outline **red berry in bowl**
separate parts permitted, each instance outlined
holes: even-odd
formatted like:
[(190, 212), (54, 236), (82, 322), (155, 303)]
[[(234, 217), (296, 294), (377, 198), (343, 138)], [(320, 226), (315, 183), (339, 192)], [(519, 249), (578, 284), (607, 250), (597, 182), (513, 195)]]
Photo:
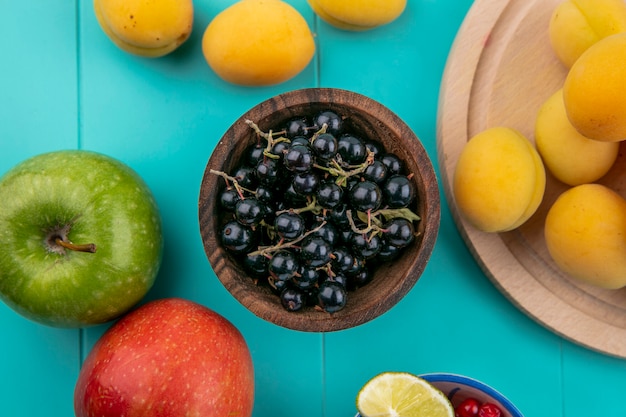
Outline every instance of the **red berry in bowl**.
[(474, 417), (478, 416), (480, 404), (476, 399), (472, 398), (467, 398), (458, 405), (455, 410), (455, 417)]
[(478, 413), (478, 417), (500, 417), (501, 415), (501, 411), (498, 406), (492, 403), (485, 403), (480, 406)]

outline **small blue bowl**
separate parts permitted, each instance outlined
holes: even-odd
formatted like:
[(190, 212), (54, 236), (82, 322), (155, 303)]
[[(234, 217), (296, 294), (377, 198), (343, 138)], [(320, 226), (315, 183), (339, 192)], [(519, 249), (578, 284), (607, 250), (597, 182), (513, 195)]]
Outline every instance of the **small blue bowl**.
[[(501, 417), (523, 417), (523, 415), (515, 405), (499, 392), (493, 388), (479, 381), (472, 378), (455, 374), (445, 373), (431, 373), (419, 375), (419, 376), (430, 383), (445, 394), (450, 400), (452, 404), (455, 408), (463, 401), (468, 398), (474, 398), (482, 403), (489, 402), (498, 406), (502, 412)], [(356, 417), (361, 417), (357, 412)]]

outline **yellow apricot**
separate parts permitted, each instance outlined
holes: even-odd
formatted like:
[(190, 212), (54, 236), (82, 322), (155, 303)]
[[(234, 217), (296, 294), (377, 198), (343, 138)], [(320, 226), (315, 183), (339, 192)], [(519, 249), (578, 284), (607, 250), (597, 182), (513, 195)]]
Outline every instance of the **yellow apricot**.
[(186, 41), (191, 34), (193, 22), (193, 5), (192, 0), (94, 0), (94, 12), (101, 27), (107, 36), (120, 48), (125, 51), (136, 55), (148, 57), (160, 57), (173, 51)]
[(601, 288), (616, 289), (626, 286), (626, 213), (626, 200), (608, 187), (598, 184), (583, 184), (569, 189), (559, 196), (548, 212), (545, 223), (545, 237), (548, 250), (557, 266), (571, 277)]
[(282, 0), (242, 0), (221, 11), (207, 26), (202, 39), (202, 48), (206, 61), (216, 74), (225, 80), (238, 85), (256, 86), (278, 84), (294, 77), (306, 67), (313, 57), (315, 50), (315, 43), (307, 22), (295, 8)]
[(323, 20), (327, 23), (337, 28), (352, 31), (363, 31), (375, 28), (377, 26), (361, 26), (347, 23), (337, 19), (327, 13), (317, 2), (317, 0), (308, 0), (308, 3), (314, 12)]
[(453, 192), (459, 212), (468, 222), (481, 231), (490, 232), (501, 232), (511, 230), (520, 226), (534, 214), (543, 199), (546, 181), (545, 170), (539, 154), (526, 137), (516, 130), (508, 127), (492, 127), (472, 137), (463, 148), (456, 166), (453, 179)]
[(313, 10), (321, 19), (334, 26), (345, 30), (360, 31), (372, 29), (389, 23), (395, 20), (402, 14), (406, 7), (406, 0), (307, 0)]
[(535, 127), (535, 143), (546, 167), (557, 179), (568, 185), (578, 185), (596, 181), (606, 174), (613, 165), (619, 153), (619, 143), (593, 140), (581, 135), (571, 124), (566, 114), (561, 88), (543, 103), (537, 115)]
[(606, 141), (621, 141), (626, 139), (626, 32), (604, 38), (593, 45), (582, 54), (569, 71), (563, 86), (563, 99), (568, 117), (573, 126), (583, 135), (591, 139)]
[(592, 45), (601, 39), (608, 36), (626, 31), (626, 2), (622, 0), (565, 0), (554, 9), (549, 25), (549, 36), (552, 47), (556, 55), (565, 66), (570, 68), (582, 53)]

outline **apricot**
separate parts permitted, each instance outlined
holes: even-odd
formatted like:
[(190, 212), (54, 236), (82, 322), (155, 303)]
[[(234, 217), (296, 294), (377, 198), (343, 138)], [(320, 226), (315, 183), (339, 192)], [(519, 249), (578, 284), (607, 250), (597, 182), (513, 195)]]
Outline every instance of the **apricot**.
[(490, 232), (501, 232), (511, 230), (520, 226), (534, 214), (543, 198), (546, 181), (545, 169), (538, 153), (529, 140), (516, 130), (508, 127), (492, 127), (472, 137), (463, 148), (456, 166), (453, 178), (453, 193), (460, 213), (468, 222), (481, 231)]
[(569, 69), (584, 51), (601, 39), (608, 36), (626, 31), (626, 2), (622, 0), (566, 0), (558, 5), (554, 10), (549, 23), (549, 36), (552, 47), (559, 60)]
[(194, 10), (192, 0), (94, 0), (94, 11), (98, 22), (105, 34), (120, 48), (125, 51), (139, 56), (152, 57), (159, 57), (167, 54), (175, 50), (188, 39), (192, 31)]
[(618, 155), (619, 149), (619, 142), (604, 142), (590, 139), (580, 134), (571, 124), (566, 114), (561, 88), (543, 103), (537, 115), (535, 127), (535, 142), (537, 149), (543, 160), (545, 166), (557, 179), (566, 184), (573, 186), (596, 181), (605, 175), (613, 165)]
[(566, 112), (571, 123), (582, 135), (592, 139), (612, 142), (626, 140), (626, 33), (609, 36), (597, 42), (584, 52), (569, 70), (563, 86), (563, 98)]
[(569, 189), (560, 195), (548, 211), (545, 223), (545, 237), (548, 250), (553, 260), (559, 268), (573, 278), (601, 288), (616, 289), (626, 286), (626, 213), (626, 201), (617, 193), (604, 185), (596, 184), (583, 184)]
[(307, 0), (313, 10), (320, 18), (333, 26), (342, 29), (356, 31), (362, 31), (372, 29), (389, 23), (395, 20), (402, 14), (406, 7), (406, 0)]
[(202, 41), (202, 50), (208, 64), (219, 77), (234, 84), (252, 86), (271, 85), (280, 83), (292, 78), (302, 71), (314, 57), (315, 47), (313, 36), (305, 19), (294, 7), (281, 0), (240, 0), (215, 16), (205, 30)]

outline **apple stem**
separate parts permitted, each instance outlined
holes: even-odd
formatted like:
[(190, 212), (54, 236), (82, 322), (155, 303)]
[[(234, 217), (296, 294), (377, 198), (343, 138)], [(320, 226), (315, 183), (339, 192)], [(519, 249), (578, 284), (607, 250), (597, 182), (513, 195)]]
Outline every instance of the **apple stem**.
[(86, 244), (75, 244), (64, 240), (59, 237), (55, 238), (55, 243), (60, 246), (67, 249), (82, 252), (96, 253), (96, 245), (92, 243)]

